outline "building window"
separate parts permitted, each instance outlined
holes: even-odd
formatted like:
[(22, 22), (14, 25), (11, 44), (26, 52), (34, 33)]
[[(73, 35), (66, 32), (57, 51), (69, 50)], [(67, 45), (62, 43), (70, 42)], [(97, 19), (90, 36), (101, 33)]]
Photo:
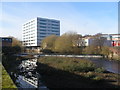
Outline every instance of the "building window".
[(54, 24), (51, 25), (55, 26), (59, 26), (60, 25)]
[(45, 33), (39, 33), (42, 34), (47, 34)]
[(46, 20), (40, 19), (40, 21), (46, 22)]
[(38, 24), (42, 25), (46, 25), (46, 23), (41, 23), (41, 22)]
[(45, 36), (39, 36), (42, 37), (47, 37)]
[(50, 21), (53, 23), (59, 23), (59, 21)]
[(40, 28), (46, 28), (46, 26), (40, 26)]
[(44, 29), (40, 29), (40, 31), (47, 31)]
[(57, 27), (52, 27), (52, 29), (60, 29)]

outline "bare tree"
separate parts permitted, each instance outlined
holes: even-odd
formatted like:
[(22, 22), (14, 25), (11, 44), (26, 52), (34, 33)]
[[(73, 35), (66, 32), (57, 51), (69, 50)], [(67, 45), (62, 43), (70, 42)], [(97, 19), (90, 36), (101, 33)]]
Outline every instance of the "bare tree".
[(41, 45), (43, 49), (48, 49), (53, 50), (54, 49), (55, 41), (55, 40), (59, 37), (55, 35), (51, 35), (47, 37), (42, 40), (42, 45)]
[(78, 33), (70, 32), (68, 33), (66, 33), (61, 36), (56, 40), (55, 45), (55, 50), (59, 52), (66, 53), (71, 53), (72, 54), (73, 53), (80, 54), (81, 51), (79, 47), (82, 46), (83, 42), (82, 41), (82, 35), (76, 34)]

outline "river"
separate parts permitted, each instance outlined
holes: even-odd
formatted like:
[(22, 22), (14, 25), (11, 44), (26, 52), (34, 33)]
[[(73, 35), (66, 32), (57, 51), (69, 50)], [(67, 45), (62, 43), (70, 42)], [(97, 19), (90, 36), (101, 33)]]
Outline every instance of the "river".
[(96, 64), (98, 67), (102, 67), (108, 71), (114, 73), (120, 74), (120, 62), (116, 61), (103, 59), (97, 58), (89, 58), (91, 59), (87, 59), (89, 60)]
[(34, 59), (21, 60), (22, 63), (17, 67), (18, 72), (16, 73), (14, 73), (15, 78), (16, 76), (16, 81), (15, 82), (17, 83), (17, 87), (20, 89), (21, 88), (27, 88), (25, 89), (29, 88), (27, 89), (33, 88), (31, 89), (36, 88), (41, 90), (45, 89), (43, 90), (48, 90), (48, 89), (41, 81), (41, 79), (40, 81), (41, 75), (37, 72), (36, 68), (37, 66), (36, 62), (37, 64), (37, 59), (36, 58)]
[[(15, 75), (17, 78), (16, 82), (19, 83), (17, 87), (20, 88), (35, 88), (44, 89), (48, 90), (48, 88), (44, 85), (42, 83), (39, 79), (40, 75), (39, 75), (36, 70), (37, 64), (36, 66), (37, 58), (33, 59), (22, 60), (22, 62), (18, 67), (19, 74), (17, 75), (16, 73)], [(120, 74), (120, 62), (116, 61), (108, 60), (100, 58), (87, 58), (87, 60), (91, 61), (97, 65), (95, 66), (102, 67), (108, 71), (114, 73)]]
[(106, 70), (110, 72), (120, 74), (120, 62), (113, 60), (111, 60), (103, 59), (103, 57), (99, 55), (39, 55), (42, 56), (54, 56), (67, 57), (80, 58), (84, 58), (91, 61), (97, 65), (95, 66), (102, 67)]
[(110, 72), (120, 74), (120, 68), (119, 70), (120, 66), (120, 62), (113, 60), (111, 60), (103, 59), (103, 57), (99, 55), (40, 55), (43, 56), (54, 56), (67, 57), (81, 58), (84, 58), (91, 61), (97, 65), (95, 66), (102, 67), (106, 70)]

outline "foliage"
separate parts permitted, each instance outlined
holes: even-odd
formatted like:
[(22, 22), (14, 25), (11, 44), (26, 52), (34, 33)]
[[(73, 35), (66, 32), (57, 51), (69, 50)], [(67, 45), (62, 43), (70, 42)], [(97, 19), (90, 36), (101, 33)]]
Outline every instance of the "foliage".
[(9, 75), (4, 68), (3, 66), (2, 69), (2, 88), (16, 88), (17, 90), (17, 88), (13, 82)]
[(102, 81), (103, 79), (103, 77), (99, 76), (97, 76), (92, 79), (98, 82)]
[(63, 35), (59, 37), (58, 38), (55, 42), (55, 51), (63, 53), (71, 53), (72, 49), (72, 43), (70, 39), (67, 35)]
[[(105, 43), (106, 38), (102, 37), (100, 37), (100, 34), (98, 34), (94, 36), (92, 43), (92, 45), (88, 46), (84, 49), (84, 53), (87, 54), (100, 54), (107, 55), (108, 57), (109, 52), (109, 48), (104, 46), (104, 41)], [(106, 50), (108, 51), (105, 51)]]
[(63, 54), (81, 54), (82, 52), (83, 47), (85, 43), (83, 42), (82, 37), (82, 36), (77, 34), (73, 32), (68, 32), (70, 33), (66, 33), (59, 37), (58, 37), (54, 35), (53, 35), (46, 37), (43, 41), (42, 39), (42, 44), (41, 44), (43, 49), (46, 49), (41, 51), (44, 51), (51, 50), (53, 52), (57, 52)]
[(22, 43), (20, 42), (21, 41), (16, 38), (12, 36), (8, 36), (11, 38), (12, 38), (12, 46), (18, 46), (22, 47)]
[[(37, 69), (39, 73), (43, 76), (42, 78), (43, 82), (44, 80), (45, 82), (49, 89), (50, 88), (54, 87), (58, 88), (62, 87), (63, 88), (67, 87), (70, 88), (70, 87), (74, 88), (78, 88), (85, 87), (83, 88), (90, 87), (99, 87), (99, 88), (103, 87), (103, 88), (107, 87), (111, 86), (109, 87), (114, 87), (118, 86), (118, 74), (108, 73), (110, 74), (106, 73), (99, 73), (95, 72), (96, 67), (94, 67), (94, 71), (90, 69), (89, 71), (87, 70), (88, 71), (84, 70), (86, 71), (78, 70), (82, 68), (80, 68), (76, 70), (76, 65), (80, 64), (78, 63), (84, 64), (83, 66), (89, 66), (87, 65), (86, 64), (86, 63), (82, 63), (87, 61), (85, 60), (78, 59), (74, 58), (60, 57), (40, 57), (38, 60), (38, 67)], [(115, 83), (111, 82), (111, 80), (117, 81)], [(87, 62), (87, 64), (88, 63), (90, 62)], [(105, 83), (103, 82), (106, 81)], [(116, 80), (115, 78), (116, 76)]]
[(8, 47), (2, 47), (2, 53), (5, 55), (11, 54), (15, 54), (21, 52), (21, 47), (17, 46), (10, 47), (6, 46)]
[(102, 66), (102, 68), (97, 68), (96, 67), (95, 72), (101, 73), (105, 72), (105, 70)]
[(60, 69), (71, 72), (75, 71), (78, 72), (82, 72), (80, 71), (85, 72), (90, 71), (94, 71), (95, 67), (95, 66), (92, 62), (85, 60), (79, 60), (74, 58), (60, 57), (42, 57), (37, 61), (39, 62), (50, 65), (51, 66), (55, 68)]
[(95, 76), (95, 74), (94, 73), (89, 71), (88, 73), (87, 71), (87, 75), (86, 73), (85, 77), (90, 78), (94, 78)]
[(53, 51), (49, 49), (45, 49), (41, 50), (41, 52), (49, 54), (54, 52)]
[(94, 38), (92, 45), (94, 46), (98, 46), (100, 48), (103, 46), (106, 39), (107, 38), (97, 36), (97, 37)]
[(101, 54), (102, 54), (107, 57), (111, 54), (111, 52), (109, 48), (109, 47), (106, 46), (105, 48), (105, 46), (103, 47), (102, 48)]
[(23, 49), (22, 45), (18, 39), (10, 36), (12, 39), (12, 46), (7, 47), (9, 46), (3, 47), (2, 48), (2, 53), (6, 55), (10, 54), (14, 54), (19, 53), (23, 51)]
[(82, 53), (82, 48), (81, 47), (83, 46), (83, 42), (81, 38), (82, 38), (82, 36), (75, 33), (66, 33), (56, 39), (55, 44), (55, 51), (58, 52), (65, 54), (78, 54)]
[(21, 61), (17, 60), (17, 57), (9, 55), (2, 55), (2, 63), (6, 70), (10, 72), (10, 71), (14, 72), (15, 71), (17, 66), (18, 66), (20, 62)]
[(42, 44), (41, 45), (43, 49), (47, 49), (54, 50), (55, 40), (59, 37), (55, 35), (50, 35), (52, 36), (49, 36), (45, 38), (42, 40)]
[(102, 54), (100, 53), (104, 54), (102, 53), (106, 54), (108, 53), (104, 52), (104, 50), (108, 48), (105, 47), (103, 48), (105, 40), (107, 39), (103, 37), (101, 37), (101, 33), (99, 33), (93, 36), (93, 38), (92, 45), (89, 46), (84, 49), (84, 53), (87, 54)]
[(92, 45), (90, 46), (85, 47), (83, 51), (84, 51), (84, 54), (100, 54), (100, 49), (99, 48)]

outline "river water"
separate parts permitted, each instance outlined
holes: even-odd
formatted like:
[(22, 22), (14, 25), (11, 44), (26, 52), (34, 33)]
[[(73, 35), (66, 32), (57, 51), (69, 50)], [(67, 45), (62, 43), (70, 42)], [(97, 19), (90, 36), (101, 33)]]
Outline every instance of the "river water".
[(98, 58), (89, 58), (91, 59), (87, 59), (89, 60), (96, 64), (98, 67), (102, 67), (108, 71), (114, 73), (120, 74), (120, 62), (111, 60), (107, 60)]
[(37, 64), (37, 59), (36, 58), (34, 59), (21, 60), (22, 62), (17, 68), (18, 72), (16, 73), (14, 73), (14, 75), (16, 78), (17, 87), (20, 88), (26, 88), (28, 89), (33, 88), (31, 89), (35, 88), (34, 89), (36, 88), (41, 90), (45, 89), (43, 90), (48, 90), (48, 88), (42, 83), (40, 79), (41, 77), (41, 75), (37, 72), (36, 68), (37, 66), (36, 62)]
[[(39, 78), (42, 77), (37, 73), (36, 69), (37, 65), (36, 66), (37, 59), (38, 58), (34, 59), (22, 60), (22, 62), (18, 67), (18, 69), (19, 73), (14, 75), (17, 77), (16, 81), (18, 84), (18, 88), (37, 88), (47, 90), (49, 89), (44, 85), (42, 84)], [(95, 66), (102, 67), (108, 71), (111, 72), (120, 74), (120, 62), (107, 60), (99, 58), (87, 58), (87, 60), (91, 61), (97, 65)], [(38, 84), (41, 83), (41, 85)]]
[[(41, 56), (60, 56), (60, 57), (73, 57), (73, 58), (83, 58), (83, 59), (86, 59), (89, 60), (96, 64), (96, 66), (98, 66), (98, 67), (103, 67), (106, 70), (113, 73), (117, 73), (117, 74), (120, 74), (120, 62), (114, 60), (107, 60), (107, 59), (104, 59), (102, 58), (103, 57), (98, 55), (97, 58), (96, 55), (93, 55), (94, 57), (91, 57), (90, 55), (86, 55), (84, 56), (84, 55), (41, 55)], [(85, 57), (86, 56), (86, 57)]]

